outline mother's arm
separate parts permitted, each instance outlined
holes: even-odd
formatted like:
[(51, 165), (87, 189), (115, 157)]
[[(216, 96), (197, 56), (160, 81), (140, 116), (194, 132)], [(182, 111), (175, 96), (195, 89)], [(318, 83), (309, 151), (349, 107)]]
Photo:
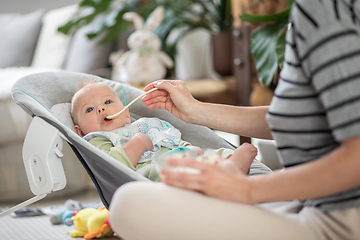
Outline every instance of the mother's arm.
[(265, 116), (268, 111), (268, 106), (254, 107), (243, 107), (219, 104), (207, 103), (200, 103), (197, 109), (198, 113), (191, 118), (191, 123), (206, 126), (210, 128), (227, 132), (243, 136), (257, 138), (268, 139), (272, 139), (271, 132), (266, 121)]
[(162, 169), (163, 181), (168, 184), (186, 189), (200, 191), (207, 195), (226, 200), (251, 204), (265, 202), (277, 201), (300, 200), (327, 196), (339, 193), (360, 186), (360, 163), (359, 159), (360, 153), (360, 136), (345, 140), (336, 150), (316, 160), (280, 171), (276, 172), (248, 177), (242, 174), (233, 166), (226, 166), (222, 168), (216, 165), (207, 164), (190, 160), (183, 160), (169, 159), (167, 164), (178, 166), (184, 166), (196, 168), (202, 171), (199, 175), (174, 172), (167, 169)]
[(271, 133), (266, 121), (265, 116), (268, 110), (268, 106), (262, 107), (242, 107), (218, 104), (206, 103), (201, 102), (193, 98), (183, 81), (176, 80), (174, 81), (167, 81), (163, 80), (147, 85), (144, 90), (147, 91), (155, 87), (160, 90), (147, 94), (142, 100), (149, 109), (163, 109), (167, 110), (180, 119), (186, 122), (206, 126), (215, 129), (243, 136), (267, 139), (272, 139)]

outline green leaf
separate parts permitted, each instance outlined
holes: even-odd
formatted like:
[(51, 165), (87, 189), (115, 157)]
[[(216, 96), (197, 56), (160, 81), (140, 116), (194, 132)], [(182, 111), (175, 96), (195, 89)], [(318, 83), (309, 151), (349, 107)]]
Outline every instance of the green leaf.
[(284, 60), (284, 56), (286, 41), (286, 36), (287, 35), (283, 34), (278, 38), (276, 45), (276, 49), (277, 61), (280, 69), (284, 68), (283, 67)]
[(99, 1), (96, 2), (98, 2), (97, 7), (98, 12), (104, 12), (108, 10), (111, 4), (111, 2), (114, 0), (103, 0)]
[(259, 23), (271, 21), (281, 21), (289, 18), (290, 10), (291, 12), (291, 7), (290, 7), (285, 10), (281, 12), (273, 14), (263, 15), (262, 15), (243, 14), (239, 16), (243, 21), (255, 23)]
[(97, 4), (92, 0), (83, 0), (83, 1), (79, 3), (79, 7), (91, 7), (96, 8)]
[(287, 0), (286, 3), (287, 5), (285, 6), (289, 7), (292, 6), (295, 2), (297, 0)]
[(170, 33), (173, 28), (175, 28), (176, 24), (176, 20), (173, 18), (173, 14), (169, 12), (165, 15), (164, 20), (154, 31), (154, 33), (158, 35), (162, 41), (164, 43), (166, 39)]
[[(74, 16), (70, 21), (63, 25), (58, 28), (58, 31), (67, 34), (72, 34), (76, 32), (81, 27), (90, 23), (99, 15), (104, 14), (105, 18), (98, 23), (94, 27), (91, 31), (87, 33), (87, 38), (92, 39), (104, 32), (108, 32), (100, 43), (104, 42), (108, 42), (114, 40), (123, 32), (124, 32), (129, 25), (128, 23), (124, 24), (125, 20), (122, 19), (122, 15), (126, 12), (130, 11), (134, 11), (140, 8), (139, 5), (139, 0), (128, 0), (120, 4), (116, 9), (112, 9), (111, 3), (115, 0), (82, 0), (79, 4), (79, 8), (85, 7), (89, 9), (93, 8), (93, 11), (89, 11), (92, 12), (84, 16), (83, 14)], [(120, 34), (117, 37), (116, 34)]]
[[(251, 37), (252, 38), (251, 51), (256, 63), (257, 72), (260, 82), (267, 85), (277, 78), (278, 72), (283, 66), (285, 46), (285, 34), (283, 34), (284, 30), (288, 23), (292, 5), (285, 10), (279, 13), (264, 15), (259, 15), (243, 14), (239, 17), (244, 21), (255, 23), (272, 22), (272, 23), (256, 29), (252, 32)], [(292, 0), (287, 0), (288, 6)]]
[(119, 37), (121, 33), (125, 32), (130, 24), (130, 23), (126, 21), (121, 21), (123, 22), (118, 22), (117, 24), (112, 27), (108, 29), (107, 33), (103, 39), (99, 42), (101, 43), (109, 43), (113, 41)]
[[(251, 51), (256, 63), (257, 71), (260, 82), (266, 85), (270, 84), (277, 76), (278, 72), (278, 61), (277, 52), (276, 48), (277, 48), (278, 39), (280, 35), (284, 30), (287, 25), (288, 21), (287, 18), (285, 22), (285, 20), (276, 21), (275, 23), (266, 25), (263, 27), (255, 29), (252, 33), (252, 38)], [(278, 48), (278, 53), (280, 50)]]
[(59, 27), (58, 26), (58, 31), (64, 34), (68, 34), (66, 35), (72, 34), (79, 28), (93, 21), (93, 20), (97, 14), (93, 13), (90, 14), (82, 16), (74, 16), (70, 21), (63, 25)]

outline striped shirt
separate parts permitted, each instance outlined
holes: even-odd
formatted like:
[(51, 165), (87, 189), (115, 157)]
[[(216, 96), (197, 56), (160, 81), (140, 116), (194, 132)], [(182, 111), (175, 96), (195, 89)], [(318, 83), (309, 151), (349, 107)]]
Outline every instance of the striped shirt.
[[(291, 22), (286, 37), (285, 62), (276, 91), (267, 115), (267, 119), (278, 148), (278, 152), (285, 167), (290, 167), (316, 159), (334, 150), (344, 140), (360, 135), (360, 0), (298, 0), (293, 7), (291, 14)], [(305, 200), (304, 205), (309, 206), (315, 206), (322, 210), (332, 210), (346, 208), (355, 206), (360, 207), (360, 187), (343, 193), (323, 198)], [(333, 176), (337, 178), (342, 176)]]

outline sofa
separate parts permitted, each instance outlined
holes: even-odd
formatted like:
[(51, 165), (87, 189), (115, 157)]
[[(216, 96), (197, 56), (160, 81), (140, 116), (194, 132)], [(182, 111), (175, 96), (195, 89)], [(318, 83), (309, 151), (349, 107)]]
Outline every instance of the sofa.
[[(95, 70), (108, 67), (109, 54), (116, 49), (118, 43), (114, 43), (102, 45), (97, 44), (98, 39), (88, 40), (85, 34), (94, 25), (90, 24), (84, 27), (71, 36), (65, 35), (57, 32), (57, 28), (66, 22), (79, 11), (77, 5), (70, 5), (48, 11), (38, 10), (27, 14), (11, 13), (0, 14), (0, 68), (0, 125), (0, 201), (23, 201), (33, 196), (28, 183), (22, 158), (22, 146), (31, 118), (20, 107), (16, 105), (11, 97), (11, 88), (15, 81), (23, 76), (34, 73), (48, 71), (71, 71), (89, 73)], [(87, 190), (91, 185), (87, 174), (69, 147), (64, 145), (62, 161), (67, 179), (67, 185), (64, 190), (49, 195), (48, 198), (63, 195), (77, 193), (83, 190)]]

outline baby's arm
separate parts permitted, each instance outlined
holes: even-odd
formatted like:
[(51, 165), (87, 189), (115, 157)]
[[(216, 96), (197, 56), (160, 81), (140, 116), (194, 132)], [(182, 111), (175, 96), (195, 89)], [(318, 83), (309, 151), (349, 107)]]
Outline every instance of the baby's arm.
[(145, 151), (149, 151), (153, 150), (153, 145), (151, 139), (146, 135), (142, 133), (137, 133), (127, 141), (123, 147), (124, 150), (130, 161), (133, 165), (135, 168), (141, 156)]
[(92, 139), (89, 142), (93, 145), (109, 155), (122, 163), (126, 166), (134, 170), (135, 171), (136, 170), (132, 163), (130, 161), (123, 148), (120, 144), (115, 145), (114, 147), (112, 143), (108, 138), (99, 136)]

